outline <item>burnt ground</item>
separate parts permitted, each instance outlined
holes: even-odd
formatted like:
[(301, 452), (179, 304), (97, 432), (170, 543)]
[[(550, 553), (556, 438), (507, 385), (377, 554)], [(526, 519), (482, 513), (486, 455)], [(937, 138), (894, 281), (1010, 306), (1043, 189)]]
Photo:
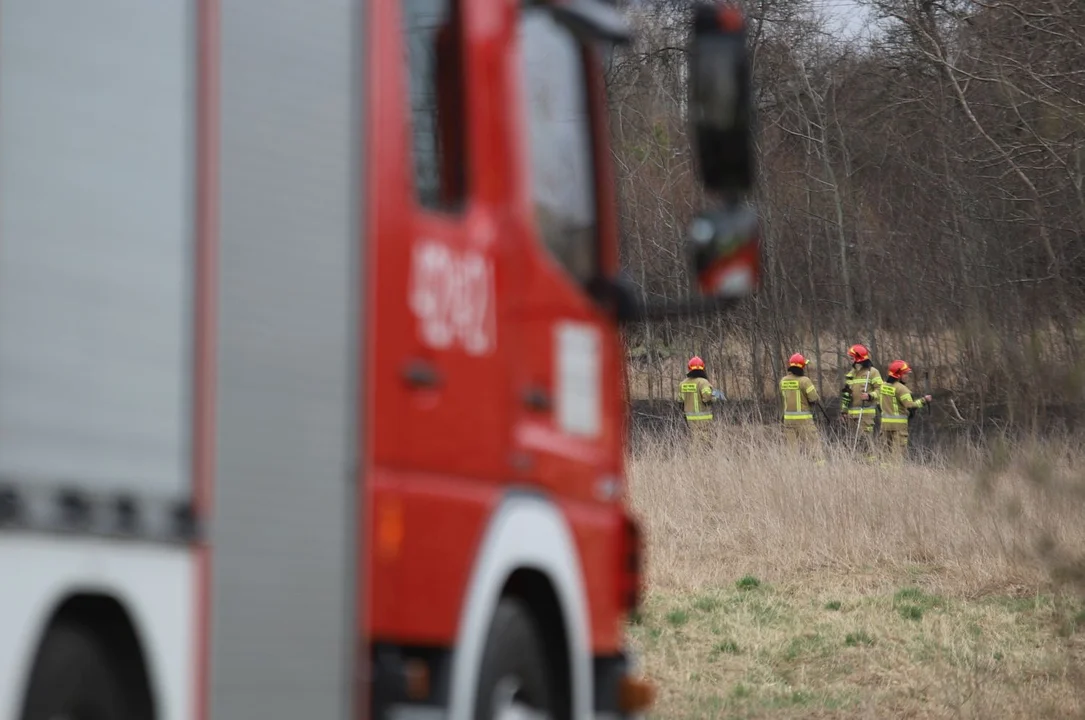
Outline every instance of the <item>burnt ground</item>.
[[(1072, 405), (1046, 407), (1042, 413), (1022, 417), (1003, 405), (986, 406), (982, 409), (955, 401), (957, 410), (965, 420), (956, 419), (947, 402), (940, 402), (938, 393), (932, 406), (916, 413), (909, 425), (911, 450), (916, 456), (947, 451), (963, 442), (980, 442), (994, 435), (1011, 437), (1060, 435), (1081, 429), (1083, 418), (1080, 410)], [(679, 405), (665, 400), (641, 400), (630, 402), (630, 443), (634, 451), (646, 440), (684, 429), (684, 423)], [(722, 425), (759, 424), (779, 426), (777, 404), (743, 400), (723, 402), (715, 408), (715, 422)], [(833, 397), (825, 409), (833, 423), (815, 413), (815, 419), (821, 432), (827, 435), (831, 442), (850, 443), (850, 435), (843, 424), (836, 420), (839, 410), (839, 400)]]

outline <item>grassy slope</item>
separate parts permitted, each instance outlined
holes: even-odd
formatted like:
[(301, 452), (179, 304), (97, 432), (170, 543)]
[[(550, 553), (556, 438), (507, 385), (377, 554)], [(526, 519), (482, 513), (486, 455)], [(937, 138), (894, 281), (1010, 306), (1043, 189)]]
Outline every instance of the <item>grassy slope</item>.
[(774, 436), (752, 429), (731, 429), (708, 457), (689, 457), (678, 442), (663, 442), (631, 460), (632, 494), (648, 531), (650, 587), (645, 609), (631, 631), (647, 670), (661, 685), (656, 717), (1085, 717), (1085, 609), (1080, 586), (1052, 584), (1052, 567), (1071, 580), (1085, 542), (1081, 473), (1073, 471), (1073, 456), (1051, 448), (992, 466), (976, 454), (967, 467), (872, 468), (840, 455), (823, 467), (813, 467), (784, 452)]

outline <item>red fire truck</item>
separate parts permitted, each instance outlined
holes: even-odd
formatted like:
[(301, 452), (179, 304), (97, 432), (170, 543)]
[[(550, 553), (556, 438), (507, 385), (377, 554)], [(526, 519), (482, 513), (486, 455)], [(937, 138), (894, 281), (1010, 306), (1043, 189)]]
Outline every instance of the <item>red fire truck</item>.
[(692, 35), (690, 112), (699, 169), (723, 203), (697, 220), (688, 244), (703, 300), (666, 308), (640, 306), (621, 279), (600, 57), (626, 34), (621, 14), (603, 0), (521, 3), (486, 0), (0, 0), (0, 578), (0, 720), (125, 720), (512, 717), (518, 708), (551, 718), (630, 717), (650, 705), (651, 688), (637, 673), (623, 639), (623, 623), (639, 599), (642, 539), (624, 500), (624, 420), (619, 323), (734, 301), (758, 285), (756, 221), (741, 199), (750, 188), (749, 97), (741, 15), (702, 7)]

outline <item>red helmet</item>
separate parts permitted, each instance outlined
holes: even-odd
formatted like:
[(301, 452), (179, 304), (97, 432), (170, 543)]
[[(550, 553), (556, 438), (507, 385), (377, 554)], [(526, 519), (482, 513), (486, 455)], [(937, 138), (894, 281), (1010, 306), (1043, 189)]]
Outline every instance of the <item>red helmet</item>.
[(788, 368), (794, 367), (803, 368), (807, 365), (807, 360), (803, 355), (799, 353), (794, 353), (789, 359)]
[(891, 362), (888, 368), (888, 373), (890, 377), (899, 380), (912, 370), (906, 362), (902, 360), (896, 360)]
[(687, 366), (689, 370), (704, 370), (705, 366), (704, 361), (698, 356), (694, 356), (688, 361)]
[(869, 350), (863, 345), (859, 344), (855, 344), (848, 349), (847, 353), (854, 363), (859, 363), (870, 359)]

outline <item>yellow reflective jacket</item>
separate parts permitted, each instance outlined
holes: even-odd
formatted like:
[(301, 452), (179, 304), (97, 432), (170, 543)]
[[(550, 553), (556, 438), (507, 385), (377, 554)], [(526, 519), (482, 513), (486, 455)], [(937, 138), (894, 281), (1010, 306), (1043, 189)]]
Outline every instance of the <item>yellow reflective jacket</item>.
[[(843, 398), (841, 404), (841, 411), (847, 411), (848, 416), (855, 417), (861, 415), (874, 415), (878, 406), (879, 388), (883, 386), (883, 381), (877, 368), (871, 366), (869, 370), (869, 383), (867, 377), (867, 368), (853, 368), (846, 373), (845, 382), (852, 395), (850, 403)], [(870, 395), (870, 400), (864, 401), (861, 398), (865, 384), (867, 388), (866, 392)]]
[(811, 410), (811, 403), (820, 401), (816, 388), (810, 378), (805, 376), (798, 376), (788, 372), (779, 382), (779, 386), (783, 403), (783, 417), (785, 422), (813, 422), (813, 416)]
[(881, 385), (879, 393), (881, 412), (881, 420), (883, 429), (889, 431), (906, 428), (909, 418), (908, 410), (918, 409), (924, 407), (924, 401), (920, 399), (914, 400), (910, 390), (903, 382), (890, 380)]
[(697, 421), (712, 420), (713, 416), (710, 406), (713, 399), (713, 387), (707, 379), (699, 377), (683, 379), (679, 386), (678, 401), (682, 403), (686, 419), (690, 421)]

